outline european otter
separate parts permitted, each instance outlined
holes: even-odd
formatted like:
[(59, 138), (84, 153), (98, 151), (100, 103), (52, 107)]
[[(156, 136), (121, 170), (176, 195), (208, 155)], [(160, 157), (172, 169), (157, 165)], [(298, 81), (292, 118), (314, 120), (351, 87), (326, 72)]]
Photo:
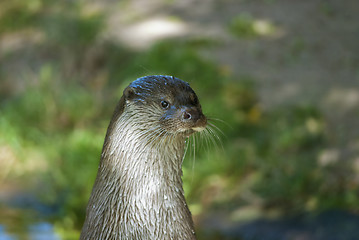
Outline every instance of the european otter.
[(126, 88), (115, 110), (106, 135), (97, 176), (87, 208), (86, 218), (82, 231), (80, 239), (84, 240), (93, 239), (99, 240), (120, 239), (196, 239), (191, 214), (187, 206), (182, 185), (182, 171), (181, 167), (185, 148), (185, 138), (195, 132), (202, 131), (207, 126), (207, 120), (202, 112), (200, 103), (195, 93), (187, 83), (177, 78), (170, 76), (156, 75), (158, 76), (148, 76), (137, 79)]

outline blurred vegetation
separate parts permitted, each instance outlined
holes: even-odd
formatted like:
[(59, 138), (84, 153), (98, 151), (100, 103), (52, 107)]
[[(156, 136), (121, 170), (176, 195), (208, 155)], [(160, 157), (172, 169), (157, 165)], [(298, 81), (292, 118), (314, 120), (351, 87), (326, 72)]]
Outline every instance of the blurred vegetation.
[[(21, 64), (17, 71), (22, 73), (21, 90), (9, 91), (13, 76), (8, 67), (26, 50), (21, 47), (0, 55), (0, 147), (8, 152), (12, 163), (10, 171), (2, 176), (5, 182), (15, 182), (29, 190), (45, 204), (56, 208), (53, 221), (63, 234), (76, 237), (84, 219), (86, 206), (96, 174), (105, 131), (116, 103), (124, 87), (139, 76), (154, 74), (170, 74), (189, 82), (200, 97), (204, 110), (220, 130), (215, 129), (214, 142), (203, 139), (196, 150), (196, 158), (190, 153), (184, 164), (184, 183), (193, 214), (200, 215), (218, 209), (233, 211), (244, 205), (255, 205), (263, 211), (274, 209), (286, 214), (325, 210), (331, 208), (357, 209), (359, 202), (356, 196), (358, 184), (350, 179), (351, 167), (334, 162), (323, 165), (318, 160), (323, 150), (329, 145), (325, 120), (320, 112), (312, 106), (293, 106), (265, 112), (260, 106), (253, 79), (249, 76), (233, 76), (225, 66), (220, 66), (198, 55), (198, 49), (210, 47), (211, 41), (193, 40), (170, 40), (158, 43), (146, 52), (132, 52), (119, 45), (100, 38), (104, 23), (104, 16), (99, 12), (86, 12), (79, 1), (15, 0), (0, 3), (0, 32), (3, 36), (24, 31), (32, 31), (41, 35), (41, 40), (31, 44), (32, 53), (24, 56), (25, 66)], [(240, 16), (232, 21), (230, 28), (240, 36), (255, 37), (251, 17)], [(68, 231), (63, 229), (74, 229), (75, 233)], [(207, 148), (206, 141), (210, 142)]]
[(278, 29), (275, 25), (267, 20), (256, 20), (251, 14), (247, 13), (241, 13), (236, 16), (232, 18), (228, 25), (228, 29), (230, 33), (231, 33), (238, 38), (243, 39), (241, 38), (248, 39), (252, 39), (256, 37), (265, 36), (269, 36), (275, 34)]

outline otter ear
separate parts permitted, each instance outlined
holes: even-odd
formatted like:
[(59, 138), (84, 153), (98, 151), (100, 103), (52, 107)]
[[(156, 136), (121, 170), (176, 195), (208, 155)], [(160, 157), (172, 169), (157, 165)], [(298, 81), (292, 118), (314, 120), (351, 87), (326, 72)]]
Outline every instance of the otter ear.
[(131, 99), (135, 98), (136, 94), (135, 89), (131, 87), (127, 87), (123, 92), (123, 96), (124, 96), (126, 100), (133, 100)]

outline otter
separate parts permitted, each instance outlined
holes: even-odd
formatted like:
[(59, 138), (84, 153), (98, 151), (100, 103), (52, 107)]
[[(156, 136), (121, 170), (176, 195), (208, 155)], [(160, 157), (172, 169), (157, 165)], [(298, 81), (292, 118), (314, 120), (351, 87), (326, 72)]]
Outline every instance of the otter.
[(86, 212), (86, 217), (80, 237), (81, 240), (138, 239), (196, 239), (193, 220), (185, 199), (182, 183), (182, 165), (185, 149), (185, 141), (191, 134), (204, 130), (207, 124), (207, 119), (203, 113), (197, 96), (188, 83), (171, 76), (156, 75), (143, 77), (134, 81), (123, 91), (123, 95), (117, 105), (107, 131), (102, 151), (98, 172), (88, 204)]

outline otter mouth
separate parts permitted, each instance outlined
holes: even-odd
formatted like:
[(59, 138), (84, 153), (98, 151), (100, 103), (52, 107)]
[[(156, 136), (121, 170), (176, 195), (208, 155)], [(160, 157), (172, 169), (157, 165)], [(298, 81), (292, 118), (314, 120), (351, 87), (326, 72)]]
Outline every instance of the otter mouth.
[(184, 130), (182, 133), (187, 137), (188, 137), (194, 133), (196, 132), (192, 129), (187, 129), (189, 130)]
[(186, 136), (187, 137), (188, 137), (193, 134), (197, 132), (200, 132), (204, 130), (205, 128), (205, 126), (195, 126), (197, 127), (193, 127), (189, 129), (185, 129), (178, 131), (182, 133)]
[(202, 119), (195, 124), (196, 125), (189, 128), (184, 130), (184, 131), (187, 137), (188, 136), (189, 136), (197, 132), (201, 132), (202, 131), (206, 128), (207, 122), (206, 118), (204, 118)]
[(194, 127), (191, 129), (195, 132), (199, 132), (202, 131), (207, 127), (203, 126), (196, 126), (198, 127)]

